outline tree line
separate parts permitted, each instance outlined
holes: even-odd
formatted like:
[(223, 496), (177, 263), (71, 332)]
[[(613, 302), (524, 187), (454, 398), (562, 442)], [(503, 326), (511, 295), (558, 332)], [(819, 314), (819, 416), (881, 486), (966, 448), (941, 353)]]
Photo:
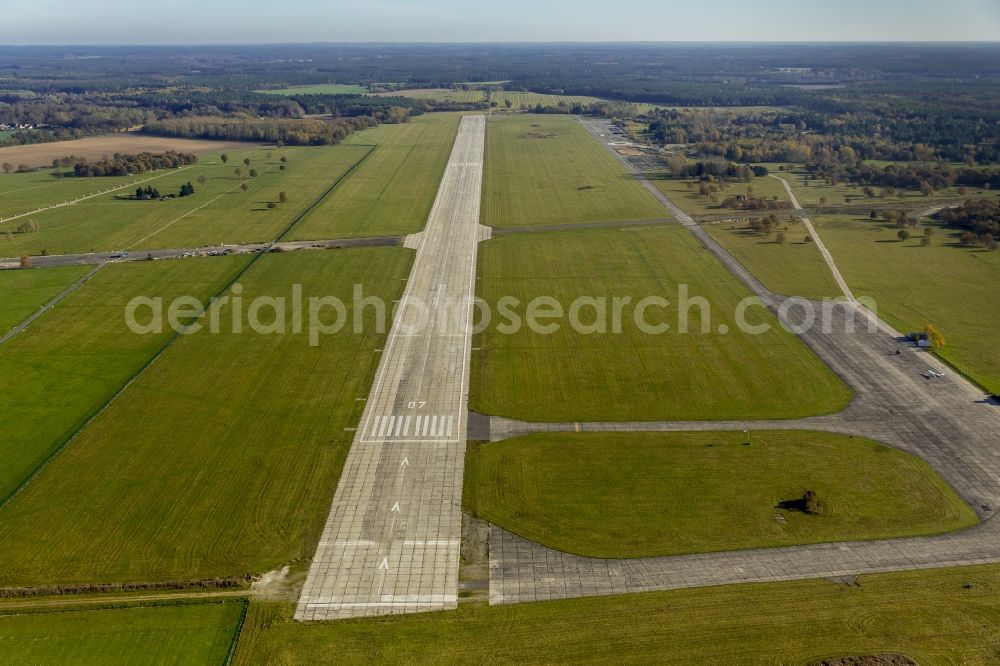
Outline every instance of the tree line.
[[(147, 152), (142, 152), (134, 155), (115, 153), (112, 158), (93, 162), (82, 159), (73, 165), (72, 175), (78, 177), (98, 177), (135, 175), (157, 170), (196, 164), (198, 159), (196, 155), (171, 151), (157, 154)], [(60, 166), (61, 160), (55, 160), (54, 166)]]
[(299, 146), (314, 145), (333, 145), (339, 143), (353, 132), (377, 125), (377, 120), (367, 116), (359, 116), (330, 123), (319, 120), (289, 120), (265, 118), (251, 118), (233, 119), (213, 117), (198, 117), (157, 121), (146, 125), (142, 131), (149, 134), (187, 138), (265, 142)]
[[(911, 163), (900, 165), (893, 164), (883, 165), (854, 161), (847, 163), (837, 161), (815, 161), (806, 163), (806, 170), (815, 177), (831, 182), (851, 182), (864, 186), (897, 189), (920, 190), (928, 194), (934, 191), (954, 187), (964, 188), (969, 187), (983, 189), (1000, 189), (1000, 168), (956, 167), (946, 164)], [(868, 196), (875, 197), (873, 192), (865, 191)]]

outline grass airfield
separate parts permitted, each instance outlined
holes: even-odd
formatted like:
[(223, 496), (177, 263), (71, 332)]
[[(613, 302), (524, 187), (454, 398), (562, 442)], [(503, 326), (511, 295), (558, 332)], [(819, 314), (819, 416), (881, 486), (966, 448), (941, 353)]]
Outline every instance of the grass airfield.
[(663, 208), (604, 148), (594, 141), (576, 119), (564, 116), (528, 114), (491, 120), (488, 127), (487, 154), (484, 177), (482, 223), (493, 227), (520, 227), (542, 225), (575, 224), (605, 221), (625, 221), (661, 219), (667, 216)]
[[(870, 440), (817, 432), (736, 432), (572, 434), (537, 434), (473, 447), (468, 457), (465, 501), (469, 512), (531, 540), (564, 552), (599, 558), (651, 557), (837, 541), (885, 539), (947, 532), (978, 524), (975, 513), (921, 460)], [(821, 515), (809, 515), (796, 504), (808, 489), (818, 494), (823, 505)]]
[[(560, 330), (540, 335), (523, 326), (519, 332), (505, 336), (496, 325), (475, 337), (470, 402), (473, 411), (538, 422), (561, 421), (700, 420), (794, 418), (838, 411), (851, 400), (851, 391), (800, 341), (782, 329), (772, 314), (761, 306), (746, 310), (746, 322), (770, 327), (760, 336), (740, 331), (735, 316), (738, 303), (750, 294), (680, 225), (650, 228), (596, 229), (514, 235), (497, 238), (480, 246), (479, 296), (492, 305), (509, 295), (522, 303), (515, 311), (525, 319), (529, 302), (539, 296), (553, 296), (566, 312), (577, 297), (630, 297), (634, 305), (650, 295), (668, 299), (670, 307), (647, 309), (642, 317), (651, 326), (669, 325), (669, 331), (645, 332), (636, 324), (634, 310), (623, 310), (621, 334), (613, 334), (612, 304), (607, 305), (606, 334), (575, 331), (566, 317), (558, 321)], [(690, 298), (704, 298), (709, 308), (681, 308), (679, 292), (686, 284)], [(679, 333), (681, 312), (689, 313), (689, 333)], [(589, 308), (579, 319), (590, 323), (594, 316)]]
[[(231, 257), (111, 265), (0, 349), (0, 370), (18, 383), (0, 394), (1, 409), (15, 417), (0, 424), (0, 497), (21, 488), (0, 510), (0, 587), (141, 582), (179, 582), (303, 568), (314, 550), (386, 336), (342, 331), (311, 348), (299, 334), (136, 337), (124, 332), (120, 311), (132, 295), (192, 293), (203, 301), (239, 276), (245, 296), (285, 294), (294, 285), (347, 298), (356, 282), (390, 302), (402, 293), (414, 254), (402, 248), (367, 248)], [(758, 337), (739, 333), (731, 313), (747, 292), (571, 117), (518, 115), (489, 122), (482, 223), (509, 231), (564, 225), (567, 230), (511, 234), (480, 245), (478, 292), (485, 299), (602, 295), (675, 297), (682, 282), (713, 306), (708, 334), (647, 336), (628, 323), (619, 339), (562, 330), (552, 335), (482, 333), (473, 341), (471, 407), (484, 413), (547, 421), (793, 418), (837, 411), (851, 400), (850, 390), (799, 341), (780, 329)], [(877, 443), (831, 435), (762, 432), (745, 448), (740, 434), (541, 436), (471, 447), (466, 482), (469, 509), (513, 531), (566, 551), (605, 557), (625, 557), (944, 532), (975, 524), (973, 513), (926, 464)], [(852, 585), (820, 581), (737, 586), (492, 608), (465, 602), (457, 612), (329, 623), (295, 623), (290, 600), (250, 602), (233, 663), (317, 663), (335, 654), (340, 662), (592, 661), (618, 659), (730, 663), (801, 663), (833, 656), (901, 651), (923, 663), (988, 663), (1000, 655), (998, 566), (860, 576)], [(39, 232), (2, 238), (7, 256), (126, 248), (190, 247), (276, 238), (309, 240), (413, 233), (422, 229), (454, 137), (458, 114), (431, 114), (404, 125), (361, 131), (339, 147), (231, 150), (228, 166), (208, 156), (195, 168), (154, 181), (163, 192), (204, 174), (207, 184), (189, 201), (123, 202), (109, 195), (38, 214)], [(245, 608), (236, 602), (0, 614), (0, 663), (212, 663), (224, 662)], [(990, 258), (945, 245), (914, 249), (911, 261), (887, 254), (910, 247), (858, 242), (860, 221), (836, 217), (816, 221), (846, 276), (888, 300), (890, 321), (907, 323), (935, 313), (963, 361), (992, 382), (988, 354), (975, 355), (971, 324), (950, 328), (987, 298), (973, 287), (943, 308), (937, 289), (916, 290), (886, 279), (884, 266), (901, 266), (924, 283), (993, 284)], [(810, 247), (765, 247), (726, 228), (711, 232), (775, 290), (824, 296), (831, 288)], [(76, 268), (0, 273), (0, 323), (11, 327), (90, 269)], [(55, 185), (0, 175), (0, 194), (21, 189), (16, 203), (46, 205), (87, 185), (67, 178)], [(815, 517), (774, 508), (813, 486), (829, 506), (829, 515)], [(234, 176), (245, 156), (260, 173), (255, 179)], [(750, 318), (775, 325), (774, 317), (758, 307)], [(965, 270), (951, 268), (959, 255), (970, 258)], [(289, 200), (269, 211), (281, 190)]]
[(721, 663), (745, 666), (764, 663), (805, 665), (833, 657), (903, 652), (921, 664), (994, 664), (1000, 654), (1000, 566), (986, 566), (861, 576), (851, 586), (824, 580), (717, 587), (646, 594), (493, 607), (465, 605), (455, 612), (341, 622), (305, 624), (291, 621), (291, 605), (267, 602), (251, 604), (234, 664), (318, 663), (335, 651), (339, 663), (410, 663), (449, 664), (518, 661), (542, 663), (602, 663), (625, 660), (676, 664)]

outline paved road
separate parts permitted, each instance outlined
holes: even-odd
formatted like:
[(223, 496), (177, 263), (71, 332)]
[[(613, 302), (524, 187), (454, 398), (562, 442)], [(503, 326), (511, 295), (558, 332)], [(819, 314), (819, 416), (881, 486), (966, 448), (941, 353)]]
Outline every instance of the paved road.
[[(489, 428), (493, 440), (531, 431), (724, 430), (805, 428), (868, 436), (923, 457), (948, 481), (985, 522), (973, 528), (942, 536), (712, 553), (675, 557), (611, 560), (578, 557), (553, 550), (494, 527), (490, 535), (490, 602), (496, 604), (734, 583), (845, 576), (876, 572), (1000, 562), (1000, 520), (993, 518), (1000, 504), (1000, 406), (929, 354), (906, 347), (896, 356), (900, 344), (896, 332), (882, 322), (870, 329), (871, 314), (851, 302), (835, 309), (829, 329), (813, 326), (799, 336), (850, 385), (857, 395), (851, 405), (840, 414), (791, 421), (723, 422), (534, 424), (491, 418)], [(787, 300), (768, 291), (687, 216), (669, 204), (676, 217), (696, 234), (707, 248), (768, 305), (776, 310)], [(801, 323), (801, 312), (792, 308), (785, 319), (790, 324)], [(928, 379), (928, 368), (945, 376)], [(599, 121), (588, 121), (589, 127), (599, 127)], [(853, 333), (847, 333), (849, 321), (854, 325)]]
[(474, 288), (477, 243), (483, 234), (478, 224), (485, 138), (485, 116), (465, 116), (462, 121), (426, 228), (418, 237), (420, 243), (402, 303), (420, 299), (439, 314), (447, 310), (457, 315), (416, 331), (417, 309), (401, 308), (393, 327), (339, 484), (330, 513), (296, 611), (297, 620), (318, 620), (456, 608), (461, 531), (461, 498), (467, 422), (468, 364), (471, 339), (469, 326)]
[[(142, 250), (143, 249), (130, 250), (124, 254), (120, 252), (106, 252), (36, 256), (32, 256), (32, 267), (39, 268), (76, 265), (98, 264), (127, 261), (145, 261), (151, 257), (156, 260), (208, 255), (213, 254), (242, 254), (254, 252), (263, 252), (275, 248), (280, 251), (358, 247), (395, 246), (403, 244), (404, 236), (379, 236), (358, 238), (278, 242), (270, 243), (229, 244), (189, 248), (181, 248)], [(20, 258), (0, 258), (0, 269), (16, 269), (20, 267)]]

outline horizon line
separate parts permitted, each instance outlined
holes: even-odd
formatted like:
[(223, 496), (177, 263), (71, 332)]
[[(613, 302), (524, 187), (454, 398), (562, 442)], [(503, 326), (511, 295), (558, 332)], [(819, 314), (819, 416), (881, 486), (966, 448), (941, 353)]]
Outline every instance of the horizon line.
[(507, 41), (406, 41), (380, 40), (358, 41), (232, 41), (210, 42), (132, 42), (46, 43), (0, 44), (0, 48), (105, 48), (128, 47), (161, 48), (168, 47), (269, 46), (475, 46), (498, 45), (523, 46), (621, 45), (677, 46), (692, 45), (943, 45), (1000, 45), (1000, 40), (898, 40), (894, 39), (876, 40), (834, 40), (700, 40), (668, 41), (646, 40), (529, 40)]

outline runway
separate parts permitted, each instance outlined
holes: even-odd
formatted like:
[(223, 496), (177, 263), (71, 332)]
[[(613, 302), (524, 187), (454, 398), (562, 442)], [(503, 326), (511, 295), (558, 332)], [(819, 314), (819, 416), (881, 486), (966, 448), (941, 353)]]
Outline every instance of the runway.
[(464, 116), (425, 229), (418, 237), (415, 261), (336, 492), (328, 518), (297, 607), (296, 620), (321, 620), (456, 608), (461, 532), (461, 499), (466, 436), (469, 362), (477, 244), (483, 235), (479, 220), (486, 124), (484, 116)]

